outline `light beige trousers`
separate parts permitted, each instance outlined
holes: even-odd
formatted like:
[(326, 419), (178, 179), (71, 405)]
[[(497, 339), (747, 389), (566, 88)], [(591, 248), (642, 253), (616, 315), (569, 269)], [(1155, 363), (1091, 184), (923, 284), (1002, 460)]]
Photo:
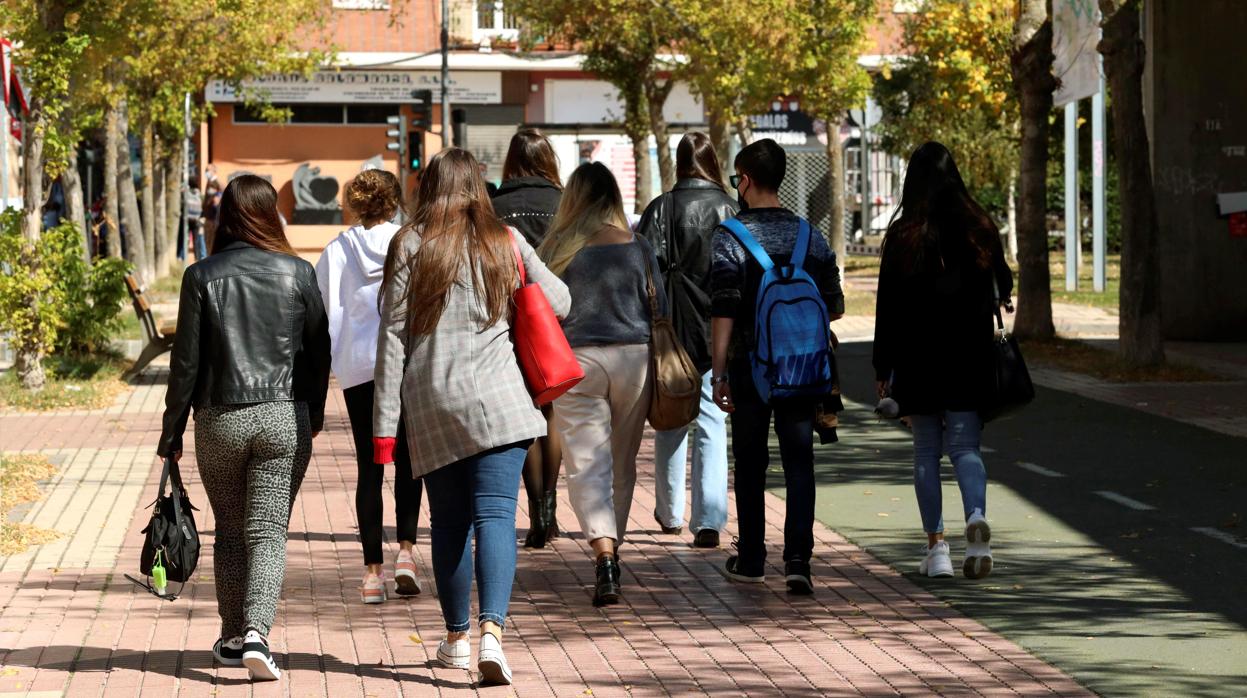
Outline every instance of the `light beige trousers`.
[(636, 480), (636, 460), (651, 399), (650, 352), (649, 344), (575, 348), (574, 352), (585, 374), (584, 380), (554, 402), (555, 427), (563, 440), (563, 467), (567, 478), (570, 501), (587, 541), (609, 537), (621, 544), (624, 538)]

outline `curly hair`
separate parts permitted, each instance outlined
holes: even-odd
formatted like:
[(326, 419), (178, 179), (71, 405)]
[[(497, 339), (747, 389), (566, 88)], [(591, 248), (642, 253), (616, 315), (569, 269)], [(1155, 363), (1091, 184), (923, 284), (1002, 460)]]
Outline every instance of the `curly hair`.
[(360, 173), (347, 183), (344, 193), (346, 208), (361, 222), (376, 223), (390, 220), (398, 210), (402, 202), (402, 194), (399, 183), (394, 174), (380, 169), (369, 169)]

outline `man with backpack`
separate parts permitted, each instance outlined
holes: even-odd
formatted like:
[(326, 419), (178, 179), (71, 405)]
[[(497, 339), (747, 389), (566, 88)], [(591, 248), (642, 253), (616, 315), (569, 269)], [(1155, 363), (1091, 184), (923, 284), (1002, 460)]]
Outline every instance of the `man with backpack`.
[(731, 416), (738, 532), (737, 553), (727, 559), (724, 572), (732, 580), (759, 584), (765, 580), (765, 489), (770, 457), (768, 442), (772, 416), (779, 444), (787, 491), (783, 557), (786, 582), (791, 593), (808, 594), (813, 591), (809, 562), (812, 554), (815, 495), (813, 471), (813, 431), (816, 405), (831, 391), (833, 379), (829, 322), (843, 316), (844, 302), (835, 255), (821, 234), (779, 202), (778, 192), (786, 170), (785, 151), (772, 139), (763, 139), (747, 146), (735, 157), (732, 184), (739, 194), (741, 213), (717, 227), (713, 238), (710, 288), (712, 297), (712, 377), (715, 403)]

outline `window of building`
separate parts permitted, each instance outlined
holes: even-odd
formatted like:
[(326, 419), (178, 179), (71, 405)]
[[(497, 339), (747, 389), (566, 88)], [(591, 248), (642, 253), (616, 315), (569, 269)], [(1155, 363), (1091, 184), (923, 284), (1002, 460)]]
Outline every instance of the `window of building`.
[[(286, 123), (300, 125), (385, 124), (387, 117), (399, 114), (399, 106), (394, 104), (277, 104), (273, 106), (290, 109), (290, 118)], [(234, 122), (241, 124), (256, 124), (267, 123), (261, 116), (258, 109), (252, 109), (243, 104), (236, 104), (234, 111)]]
[(477, 42), (495, 38), (509, 40), (515, 40), (518, 36), (518, 23), (514, 13), (507, 11), (502, 0), (476, 0), (474, 38)]

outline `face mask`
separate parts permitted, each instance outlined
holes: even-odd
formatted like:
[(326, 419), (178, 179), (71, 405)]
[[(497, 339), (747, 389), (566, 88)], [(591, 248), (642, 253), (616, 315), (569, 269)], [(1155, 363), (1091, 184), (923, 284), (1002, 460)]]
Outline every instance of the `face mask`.
[(740, 211), (744, 211), (749, 208), (748, 204), (744, 196), (740, 191), (739, 186), (736, 187), (737, 193), (737, 198), (739, 209)]

